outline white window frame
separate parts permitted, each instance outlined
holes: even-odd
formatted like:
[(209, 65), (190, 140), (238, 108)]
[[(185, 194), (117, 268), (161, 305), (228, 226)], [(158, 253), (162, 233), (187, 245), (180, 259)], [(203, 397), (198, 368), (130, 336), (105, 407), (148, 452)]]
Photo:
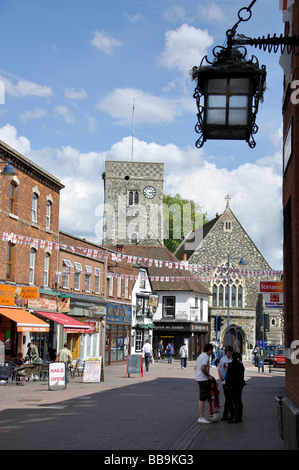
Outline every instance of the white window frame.
[(31, 248), (30, 250), (30, 254), (29, 271), (29, 285), (34, 285), (35, 277), (35, 272), (36, 254), (37, 252), (35, 248)]
[(62, 278), (62, 288), (68, 289), (69, 287), (69, 280), (70, 268), (73, 268), (73, 266), (70, 260), (66, 259), (63, 259)]
[(49, 285), (49, 273), (50, 259), (50, 255), (47, 251), (45, 254), (44, 263), (44, 287), (48, 287)]
[(46, 204), (46, 229), (48, 229), (48, 231), (51, 227), (51, 216), (52, 202), (48, 200)]
[(91, 279), (92, 269), (90, 265), (85, 265), (85, 273), (84, 288), (85, 292), (90, 292)]
[(100, 274), (101, 276), (100, 268), (96, 268), (94, 269), (95, 277), (94, 286), (95, 294), (100, 294)]
[(32, 195), (32, 221), (33, 223), (37, 223), (37, 218), (38, 200), (39, 196), (38, 195), (35, 191)]
[(81, 263), (77, 262), (75, 262), (74, 265), (75, 265), (74, 278), (74, 290), (80, 290), (80, 281), (82, 269), (82, 267)]

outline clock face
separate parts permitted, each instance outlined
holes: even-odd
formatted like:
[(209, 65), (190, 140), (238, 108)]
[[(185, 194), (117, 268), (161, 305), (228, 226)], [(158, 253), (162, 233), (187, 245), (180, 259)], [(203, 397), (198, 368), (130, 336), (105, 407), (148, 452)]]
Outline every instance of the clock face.
[(146, 186), (143, 190), (143, 194), (147, 199), (151, 199), (155, 197), (156, 195), (156, 189), (152, 186)]

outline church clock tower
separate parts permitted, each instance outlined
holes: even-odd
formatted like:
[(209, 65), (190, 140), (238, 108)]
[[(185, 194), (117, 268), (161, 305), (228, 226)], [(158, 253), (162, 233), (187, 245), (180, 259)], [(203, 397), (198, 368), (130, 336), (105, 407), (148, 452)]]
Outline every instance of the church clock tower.
[(106, 161), (105, 166), (104, 193), (103, 245), (116, 244), (132, 244), (155, 245), (159, 244), (163, 245), (163, 197), (164, 163)]

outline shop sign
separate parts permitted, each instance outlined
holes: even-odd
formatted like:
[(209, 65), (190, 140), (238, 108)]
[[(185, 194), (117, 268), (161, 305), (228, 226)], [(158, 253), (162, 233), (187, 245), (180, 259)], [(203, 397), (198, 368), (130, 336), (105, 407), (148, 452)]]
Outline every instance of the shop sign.
[(131, 307), (124, 306), (112, 304), (106, 307), (106, 322), (109, 323), (127, 324), (131, 324)]
[(66, 368), (65, 370), (66, 364), (63, 362), (55, 362), (49, 364), (49, 390), (61, 390), (66, 388)]
[(29, 301), (33, 299), (38, 301), (39, 295), (39, 287), (30, 287), (12, 286), (4, 284), (0, 284), (0, 306), (11, 306), (15, 307), (16, 306), (21, 307), (23, 299)]
[(274, 308), (283, 309), (284, 307), (284, 293), (283, 282), (279, 281), (260, 281), (259, 286), (259, 292), (263, 294), (265, 306), (266, 309), (270, 308)]
[(41, 293), (39, 299), (32, 300), (28, 300), (28, 308), (30, 309), (39, 310), (43, 310), (56, 311), (57, 309), (57, 300), (56, 296), (53, 296), (46, 294)]

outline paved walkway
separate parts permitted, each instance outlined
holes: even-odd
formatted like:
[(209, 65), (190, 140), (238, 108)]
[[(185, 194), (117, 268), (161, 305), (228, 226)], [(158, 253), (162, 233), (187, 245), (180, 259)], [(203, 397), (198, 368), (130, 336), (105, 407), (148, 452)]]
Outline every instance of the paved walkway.
[[(104, 381), (100, 383), (83, 383), (82, 377), (72, 378), (64, 391), (49, 391), (47, 382), (26, 382), (24, 386), (16, 385), (0, 385), (0, 450), (12, 449), (113, 450), (150, 450), (177, 451), (184, 452), (202, 450), (247, 450), (251, 449), (270, 450), (283, 450), (283, 442), (279, 436), (277, 413), (275, 395), (284, 396), (284, 373), (258, 373), (256, 368), (249, 363), (244, 363), (246, 370), (245, 378), (247, 383), (243, 393), (244, 415), (243, 423), (233, 424), (222, 422), (206, 425), (197, 423), (198, 411), (198, 386), (194, 378), (194, 370), (195, 362), (189, 362), (187, 369), (182, 370), (177, 360), (170, 365), (164, 360), (150, 366), (150, 370), (141, 377), (136, 373), (126, 378), (126, 364), (115, 364), (104, 368)], [(217, 368), (211, 368), (212, 375), (217, 378)]]

